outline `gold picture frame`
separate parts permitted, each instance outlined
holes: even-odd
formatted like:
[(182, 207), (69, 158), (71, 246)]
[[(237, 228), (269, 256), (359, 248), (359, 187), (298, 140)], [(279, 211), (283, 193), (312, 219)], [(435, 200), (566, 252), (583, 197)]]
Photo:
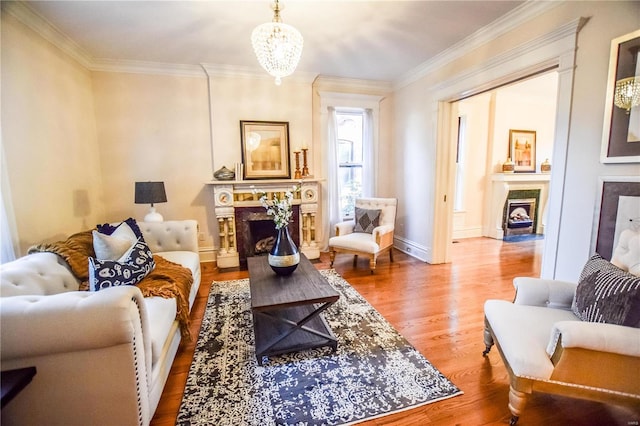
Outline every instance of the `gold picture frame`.
[(635, 107), (628, 111), (615, 105), (614, 101), (617, 82), (640, 74), (640, 61), (638, 57), (640, 48), (640, 29), (612, 40), (611, 46), (604, 116), (600, 159), (602, 163), (640, 163), (640, 107)]
[(527, 173), (534, 173), (536, 170), (536, 131), (530, 130), (523, 130), (509, 129), (509, 157), (512, 161), (514, 165), (514, 172)]
[(290, 179), (291, 175), (290, 168), (289, 127), (289, 122), (253, 121), (248, 121), (240, 120), (242, 161), (244, 165), (243, 179), (249, 180), (256, 179)]

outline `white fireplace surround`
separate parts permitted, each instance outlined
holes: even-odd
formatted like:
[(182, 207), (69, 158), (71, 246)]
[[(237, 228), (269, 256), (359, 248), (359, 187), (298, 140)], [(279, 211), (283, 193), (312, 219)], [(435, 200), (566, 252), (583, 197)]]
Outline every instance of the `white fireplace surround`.
[(549, 194), (549, 187), (550, 175), (539, 173), (498, 173), (491, 175), (491, 191), (488, 208), (489, 213), (485, 222), (485, 228), (484, 235), (497, 239), (504, 239), (503, 218), (504, 208), (509, 192), (516, 190), (540, 190), (539, 206), (537, 208), (537, 226), (534, 233), (543, 234), (546, 222), (546, 210)]
[(306, 180), (300, 181), (284, 179), (273, 180), (213, 181), (205, 182), (212, 187), (214, 192), (214, 208), (218, 226), (219, 246), (217, 250), (217, 267), (222, 268), (240, 267), (240, 255), (237, 250), (237, 228), (235, 210), (240, 208), (261, 206), (258, 194), (254, 191), (263, 191), (269, 194), (278, 193), (282, 194), (296, 185), (300, 185), (300, 192), (296, 194), (293, 203), (300, 206), (299, 221), (300, 251), (309, 259), (316, 259), (320, 257), (320, 249), (317, 239), (318, 235), (316, 231), (316, 217), (319, 210), (319, 180)]

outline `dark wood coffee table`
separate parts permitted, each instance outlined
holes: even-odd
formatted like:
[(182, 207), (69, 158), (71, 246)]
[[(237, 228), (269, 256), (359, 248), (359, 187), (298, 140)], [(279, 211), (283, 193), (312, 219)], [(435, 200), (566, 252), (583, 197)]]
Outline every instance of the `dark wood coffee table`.
[(268, 264), (267, 256), (251, 257), (247, 259), (250, 280), (251, 306), (253, 318), (257, 362), (262, 366), (264, 357), (320, 347), (329, 346), (335, 351), (337, 347), (337, 340), (321, 313), (338, 300), (339, 294), (316, 269), (305, 256), (301, 254), (299, 267), (289, 276), (277, 276)]

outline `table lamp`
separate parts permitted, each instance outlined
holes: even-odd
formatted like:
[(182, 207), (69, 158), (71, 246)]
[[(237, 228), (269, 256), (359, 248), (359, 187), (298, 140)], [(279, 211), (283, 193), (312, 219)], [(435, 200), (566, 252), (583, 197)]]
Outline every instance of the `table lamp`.
[(157, 213), (153, 203), (160, 203), (167, 202), (166, 191), (165, 193), (164, 182), (135, 182), (135, 204), (150, 204), (151, 206), (148, 214), (144, 217), (144, 221), (149, 222), (162, 222), (163, 218), (161, 214)]

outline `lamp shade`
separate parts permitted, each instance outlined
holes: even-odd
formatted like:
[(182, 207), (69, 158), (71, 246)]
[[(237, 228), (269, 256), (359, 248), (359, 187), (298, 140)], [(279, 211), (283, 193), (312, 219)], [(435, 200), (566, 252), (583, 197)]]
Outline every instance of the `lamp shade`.
[(166, 192), (165, 191), (164, 182), (135, 182), (135, 204), (150, 204), (167, 202)]

